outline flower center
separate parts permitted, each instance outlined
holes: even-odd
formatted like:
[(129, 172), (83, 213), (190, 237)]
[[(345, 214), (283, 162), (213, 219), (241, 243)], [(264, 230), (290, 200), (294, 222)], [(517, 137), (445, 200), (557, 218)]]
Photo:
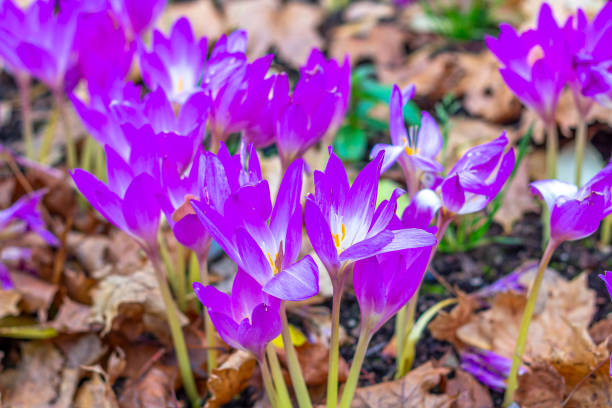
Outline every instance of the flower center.
[(342, 235), (340, 237), (340, 233), (334, 234), (332, 234), (332, 236), (334, 240), (335, 246), (339, 249), (346, 235), (346, 232), (344, 222), (341, 226), (341, 233)]
[(179, 93), (183, 91), (184, 87), (184, 80), (182, 76), (178, 78), (177, 90)]
[(408, 155), (412, 155), (416, 153), (416, 150), (409, 146), (408, 140), (404, 137), (402, 140), (405, 146), (405, 151)]

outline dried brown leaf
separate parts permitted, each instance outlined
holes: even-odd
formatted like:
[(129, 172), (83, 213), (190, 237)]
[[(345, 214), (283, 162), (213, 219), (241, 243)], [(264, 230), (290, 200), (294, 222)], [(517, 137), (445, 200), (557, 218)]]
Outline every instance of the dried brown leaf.
[(103, 267), (111, 262), (110, 253), (110, 240), (107, 236), (99, 235), (87, 235), (75, 232), (71, 232), (67, 234), (66, 244), (69, 250), (85, 268), (89, 272), (93, 272)]
[(80, 333), (89, 331), (91, 328), (91, 311), (90, 307), (73, 301), (69, 298), (66, 298), (60, 307), (57, 315), (50, 325), (60, 332), (67, 333)]
[(215, 7), (212, 0), (198, 0), (186, 2), (170, 2), (162, 15), (158, 24), (158, 28), (165, 32), (169, 32), (172, 25), (181, 17), (185, 16), (189, 19), (195, 34), (198, 38), (204, 36), (210, 39), (215, 39), (221, 36), (225, 30), (225, 22), (223, 17)]
[(21, 359), (16, 368), (6, 369), (0, 376), (0, 389), (2, 396), (2, 403), (8, 407), (41, 407), (50, 406), (58, 395), (58, 391), (61, 381), (61, 373), (64, 360), (60, 352), (49, 342), (35, 341), (37, 342), (24, 342), (20, 343), (21, 351)]
[(272, 46), (278, 50), (278, 56), (295, 67), (302, 65), (306, 60), (312, 48), (322, 48), (322, 40), (316, 29), (323, 19), (323, 10), (315, 5), (296, 2), (282, 3), (277, 0), (241, 0), (227, 3), (225, 9), (228, 26), (246, 29), (249, 34), (249, 54), (253, 57), (263, 56)]
[(48, 309), (53, 301), (58, 290), (57, 285), (52, 284), (37, 278), (28, 274), (15, 272), (10, 274), (13, 281), (16, 291), (19, 292), (22, 298), (20, 305), (23, 311), (30, 313), (37, 312), (39, 318), (42, 322), (46, 321)]
[(519, 166), (512, 181), (508, 186), (502, 201), (502, 205), (495, 214), (493, 219), (503, 227), (505, 233), (510, 233), (514, 223), (522, 218), (525, 213), (538, 211), (540, 207), (530, 192), (528, 168), (529, 155), (523, 159)]
[(529, 372), (519, 377), (519, 387), (515, 395), (515, 399), (522, 408), (560, 408), (566, 388), (563, 377), (559, 375), (553, 367), (544, 362), (540, 362), (531, 367)]
[(459, 348), (463, 347), (463, 342), (457, 336), (457, 330), (462, 326), (468, 323), (473, 316), (475, 311), (479, 306), (476, 299), (462, 292), (458, 292), (458, 303), (449, 313), (443, 310), (438, 313), (434, 320), (430, 323), (428, 327), (433, 337), (437, 339), (447, 341)]
[(174, 379), (177, 375), (176, 367), (165, 367), (160, 364), (156, 364), (140, 378), (127, 383), (124, 390), (119, 399), (119, 404), (121, 408), (139, 408), (143, 407), (152, 408), (166, 408), (175, 405), (176, 398), (174, 394)]
[(219, 367), (213, 370), (208, 381), (208, 386), (212, 394), (211, 398), (206, 403), (205, 408), (217, 408), (230, 401), (233, 397), (241, 392), (247, 385), (255, 369), (256, 361), (254, 357), (249, 353), (241, 350), (237, 350)]
[(334, 58), (341, 60), (348, 54), (353, 64), (362, 60), (372, 60), (379, 70), (381, 72), (393, 71), (402, 66), (404, 57), (404, 43), (405, 35), (396, 25), (388, 24), (380, 24), (372, 26), (365, 26), (360, 23), (354, 23), (335, 28), (331, 34), (330, 55)]
[[(87, 381), (79, 388), (75, 397), (74, 404), (74, 408), (119, 408), (116, 397), (110, 386), (109, 382), (105, 381), (102, 374), (98, 372), (94, 372), (91, 379)], [(102, 372), (102, 369), (98, 367), (98, 371)]]
[(19, 315), (20, 312), (17, 306), (21, 298), (21, 294), (15, 290), (0, 290), (0, 318), (8, 316), (14, 316)]
[(493, 408), (493, 402), (488, 390), (468, 373), (460, 369), (456, 369), (454, 377), (446, 382), (445, 394), (452, 397), (456, 397), (455, 408)]
[[(300, 363), (306, 384), (310, 386), (320, 385), (326, 383), (327, 379), (329, 356), (329, 348), (321, 343), (310, 343), (306, 342), (301, 346), (296, 348), (298, 359)], [(338, 376), (339, 382), (343, 382), (347, 380), (349, 368), (348, 365), (344, 359), (340, 356), (338, 364)]]
[[(117, 275), (110, 275), (101, 281), (93, 293), (92, 322), (100, 323), (104, 325), (103, 333), (107, 333), (114, 325), (120, 325), (121, 321), (127, 319), (132, 324), (142, 318), (143, 329), (153, 333), (163, 340), (168, 340), (168, 329), (166, 321), (166, 312), (152, 267), (149, 263), (129, 276)], [(181, 314), (181, 324), (187, 323), (187, 318)], [(121, 318), (116, 322), (115, 321), (117, 317)]]
[(416, 407), (429, 408), (451, 408), (457, 398), (446, 395), (437, 395), (430, 392), (433, 388), (439, 385), (443, 378), (450, 370), (444, 367), (436, 368), (429, 362), (409, 372), (404, 378), (390, 382), (385, 382), (371, 386), (356, 389), (354, 400), (351, 405), (352, 408), (366, 408), (375, 407), (398, 408)]

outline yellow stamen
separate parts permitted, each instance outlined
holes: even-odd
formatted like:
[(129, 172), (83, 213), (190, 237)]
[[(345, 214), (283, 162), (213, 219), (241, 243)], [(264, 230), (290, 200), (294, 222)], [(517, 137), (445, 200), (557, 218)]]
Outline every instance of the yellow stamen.
[(407, 146), (406, 145), (405, 150), (408, 155), (413, 155), (415, 152), (411, 147)]
[(180, 77), (177, 86), (177, 90), (178, 92), (182, 92), (184, 87), (184, 81), (183, 77)]
[(342, 234), (341, 241), (343, 241), (346, 235), (345, 225), (343, 223), (341, 227), (342, 231)]
[(268, 260), (273, 270), (273, 275), (275, 275), (278, 273), (278, 269), (270, 253), (267, 253)]
[(339, 234), (332, 234), (334, 241), (335, 245), (337, 248), (340, 247), (340, 243)]

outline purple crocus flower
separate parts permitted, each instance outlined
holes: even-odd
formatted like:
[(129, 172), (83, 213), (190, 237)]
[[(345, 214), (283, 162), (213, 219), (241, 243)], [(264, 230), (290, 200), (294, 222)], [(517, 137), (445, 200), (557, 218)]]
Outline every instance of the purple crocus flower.
[(124, 81), (130, 70), (135, 49), (135, 44), (128, 39), (123, 27), (117, 24), (113, 15), (107, 10), (102, 10), (97, 12), (83, 13), (79, 16), (75, 41), (75, 46), (78, 56), (78, 67), (80, 74), (87, 82), (90, 93), (108, 94), (115, 85)]
[(609, 164), (579, 189), (573, 184), (557, 180), (542, 180), (531, 183), (532, 191), (545, 201), (550, 212), (550, 219), (551, 239), (558, 243), (568, 240), (577, 240), (589, 236), (597, 230), (602, 219), (612, 212), (612, 200), (611, 196), (612, 178), (612, 164)]
[(108, 0), (111, 7), (128, 33), (129, 37), (133, 39), (140, 35), (151, 27), (163, 11), (166, 5), (166, 0)]
[[(51, 246), (57, 246), (61, 242), (50, 232), (46, 228), (40, 212), (37, 208), (43, 196), (44, 196), (48, 190), (44, 189), (33, 192), (22, 197), (10, 207), (4, 210), (0, 210), (0, 241), (31, 231), (36, 233), (42, 238)], [(9, 289), (13, 287), (8, 268), (4, 265), (2, 261), (22, 261), (30, 258), (31, 252), (25, 248), (18, 248), (11, 246), (5, 246), (0, 251), (0, 283), (4, 289)]]
[[(491, 351), (479, 349), (471, 348), (466, 351), (461, 353), (461, 368), (472, 375), (483, 384), (496, 391), (501, 392), (506, 388), (506, 381), (512, 365), (512, 360), (504, 357)], [(525, 373), (526, 369), (522, 366), (519, 370), (519, 374)]]
[(353, 282), (355, 292), (361, 311), (362, 330), (367, 330), (371, 333), (375, 332), (403, 307), (413, 296), (420, 284), (429, 261), (432, 245), (424, 247), (386, 253), (360, 260), (354, 263)]
[(162, 197), (160, 186), (156, 178), (146, 173), (137, 174), (130, 165), (125, 162), (112, 148), (106, 146), (108, 184), (103, 183), (91, 174), (81, 169), (75, 169), (71, 175), (77, 187), (90, 204), (111, 223), (134, 238), (147, 252), (156, 251), (157, 245), (157, 236), (161, 213), (160, 197)]
[(493, 141), (471, 148), (462, 156), (436, 190), (440, 195), (443, 209), (448, 217), (457, 214), (467, 214), (479, 211), (486, 207), (497, 195), (501, 190), (514, 168), (515, 162), (515, 151), (511, 148), (504, 154), (509, 141), (504, 133)]
[(425, 230), (433, 234), (437, 232), (437, 227), (430, 225), (441, 206), (442, 205), (440, 199), (434, 191), (429, 189), (423, 189), (416, 193), (404, 211), (401, 218), (401, 222), (398, 227), (393, 229), (410, 228), (417, 228)]
[[(579, 93), (588, 98), (592, 99), (605, 106), (612, 106), (612, 55), (609, 45), (612, 40), (612, 3), (607, 3), (598, 13), (590, 23), (582, 9), (577, 10), (575, 27), (571, 26), (566, 29), (567, 38), (571, 48), (573, 60), (571, 65), (573, 74), (571, 79), (570, 86), (576, 98)], [(584, 104), (583, 115), (590, 105), (588, 101)]]
[(397, 197), (401, 194), (402, 190), (396, 190), (389, 201), (385, 201), (376, 208), (376, 201), (380, 171), (384, 153), (382, 152), (361, 171), (350, 187), (346, 172), (340, 160), (330, 149), (330, 157), (324, 172), (316, 171), (314, 175), (315, 193), (308, 196), (305, 207), (305, 226), (313, 248), (325, 266), (333, 281), (337, 283), (342, 269), (353, 261), (370, 257), (378, 254), (405, 249), (432, 246), (435, 242), (433, 235), (419, 229), (388, 230), (388, 226), (395, 214)]
[(346, 56), (341, 66), (334, 58), (327, 59), (319, 49), (313, 48), (305, 65), (300, 70), (300, 80), (296, 86), (296, 91), (305, 83), (313, 81), (317, 83), (317, 91), (321, 95), (314, 100), (323, 100), (328, 92), (338, 96), (329, 127), (331, 132), (335, 133), (343, 120), (349, 104), (351, 87), (351, 75), (350, 58)]
[[(265, 293), (284, 300), (303, 300), (318, 293), (318, 269), (312, 257), (307, 256), (297, 262), (301, 246), (302, 232), (302, 211), (300, 200), (304, 163), (300, 160), (293, 163), (285, 174), (281, 183), (274, 207), (272, 208), (268, 183), (264, 180), (252, 185), (239, 188), (233, 194), (227, 189), (208, 190), (214, 186), (207, 186), (201, 201), (192, 201), (192, 205), (197, 215), (213, 237), (238, 266), (248, 272), (263, 288)], [(214, 202), (220, 199), (224, 201), (223, 208)], [(217, 183), (217, 188), (226, 184), (222, 181)], [(224, 177), (221, 171), (217, 177)]]
[(302, 156), (304, 152), (317, 143), (329, 132), (335, 133), (343, 118), (348, 106), (348, 100), (350, 93), (350, 69), (347, 60), (341, 68), (335, 60), (326, 60), (320, 51), (313, 49), (305, 66), (301, 68), (301, 76), (293, 91), (290, 101), (277, 118), (276, 127), (276, 143), (284, 169), (294, 160)]
[(558, 99), (567, 79), (567, 46), (562, 28), (558, 26), (549, 4), (545, 3), (541, 6), (538, 18), (537, 28), (518, 34), (510, 24), (501, 24), (499, 38), (487, 36), (486, 41), (487, 45), (503, 66), (500, 70), (501, 75), (508, 86), (522, 102), (537, 112), (546, 124), (553, 124)]
[(210, 317), (221, 338), (231, 347), (248, 351), (252, 353), (260, 360), (265, 356), (265, 349), (268, 343), (278, 336), (281, 332), (280, 301), (262, 291), (262, 286), (244, 270), (239, 268), (233, 284), (231, 297), (211, 286), (204, 286), (196, 281), (193, 285), (193, 289), (201, 303), (207, 308)]
[(208, 42), (206, 36), (197, 41), (188, 19), (182, 16), (173, 26), (167, 38), (158, 30), (153, 31), (152, 51), (148, 52), (144, 49), (140, 51), (140, 63), (142, 67), (143, 79), (148, 88), (153, 89), (162, 88), (171, 101), (183, 104), (190, 95), (201, 90), (200, 84), (202, 80), (207, 53)]
[(375, 157), (380, 151), (385, 151), (385, 159), (382, 166), (383, 173), (398, 161), (404, 173), (411, 196), (418, 192), (420, 176), (423, 172), (428, 173), (439, 173), (444, 169), (435, 159), (443, 145), (443, 138), (435, 121), (427, 112), (423, 112), (419, 129), (413, 128), (406, 130), (403, 113), (403, 106), (414, 96), (415, 88), (412, 84), (403, 91), (396, 85), (394, 85), (391, 96), (389, 109), (390, 113), (389, 126), (392, 145), (378, 144), (372, 149), (371, 157)]
[(56, 14), (55, 1), (49, 0), (38, 0), (32, 3), (25, 11), (21, 11), (9, 0), (2, 5), (0, 34), (0, 55), (9, 63), (9, 67), (22, 72), (26, 72), (42, 81), (53, 90), (57, 92), (63, 90), (64, 86), (71, 87), (76, 84), (75, 78), (67, 82), (67, 75), (76, 62), (76, 54), (73, 46), (79, 12), (69, 7), (61, 7)]
[(274, 77), (266, 77), (273, 58), (273, 55), (267, 55), (252, 62), (247, 65), (242, 65), (232, 70), (220, 88), (215, 92), (211, 92), (213, 99), (209, 124), (212, 137), (211, 145), (213, 152), (217, 150), (219, 142), (225, 141), (230, 134), (244, 130), (268, 102), (271, 88), (274, 84)]
[(244, 69), (247, 65), (247, 61), (246, 52), (248, 40), (248, 36), (246, 30), (237, 30), (227, 35), (222, 35), (216, 42), (209, 59), (205, 67), (201, 86), (215, 98), (220, 89), (231, 79), (236, 79), (235, 74), (244, 75)]

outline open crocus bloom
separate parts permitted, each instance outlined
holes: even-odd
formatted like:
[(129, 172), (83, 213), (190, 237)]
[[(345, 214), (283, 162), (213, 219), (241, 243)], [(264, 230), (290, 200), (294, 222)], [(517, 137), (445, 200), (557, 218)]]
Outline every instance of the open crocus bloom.
[(435, 216), (442, 205), (440, 199), (434, 191), (429, 189), (422, 189), (412, 199), (402, 214), (400, 228), (419, 228), (435, 234), (437, 230), (436, 226), (432, 228), (431, 224)]
[(154, 30), (152, 44), (152, 52), (140, 51), (140, 61), (142, 66), (143, 80), (150, 89), (162, 88), (170, 100), (182, 104), (193, 93), (201, 90), (200, 84), (203, 74), (204, 66), (206, 61), (208, 40), (204, 37), (197, 41), (190, 24), (186, 17), (181, 17), (173, 26), (167, 39), (159, 30)]
[(375, 332), (406, 304), (413, 296), (420, 284), (429, 261), (432, 245), (428, 246), (381, 254), (354, 262), (353, 283), (356, 296), (360, 306), (362, 325)]
[(305, 226), (313, 248), (325, 266), (333, 281), (337, 280), (342, 265), (354, 261), (382, 253), (404, 249), (431, 246), (436, 242), (433, 234), (417, 229), (388, 230), (388, 226), (395, 214), (397, 197), (404, 192), (396, 190), (389, 201), (385, 201), (376, 208), (376, 200), (381, 166), (383, 159), (382, 152), (361, 171), (350, 187), (346, 172), (340, 160), (334, 153), (330, 151), (330, 157), (324, 172), (316, 171), (314, 175), (315, 183), (315, 195), (311, 195), (307, 198), (305, 208)]
[[(265, 180), (255, 184), (242, 187), (232, 193), (228, 191), (211, 191), (199, 201), (193, 200), (192, 205), (197, 215), (213, 237), (231, 258), (263, 287), (264, 292), (284, 300), (303, 300), (318, 293), (318, 269), (313, 259), (309, 255), (296, 262), (301, 247), (302, 231), (302, 211), (300, 200), (304, 164), (302, 160), (298, 160), (289, 167), (281, 183), (274, 207), (271, 206), (269, 186)], [(222, 195), (226, 197), (221, 208), (213, 203), (216, 195)]]
[(412, 128), (407, 131), (404, 120), (403, 107), (414, 95), (415, 89), (413, 85), (402, 91), (398, 86), (394, 85), (389, 106), (390, 112), (389, 127), (392, 145), (379, 144), (372, 149), (371, 157), (375, 157), (381, 151), (386, 151), (381, 171), (384, 172), (398, 160), (406, 176), (412, 178), (417, 177), (416, 172), (421, 171), (435, 173), (441, 172), (444, 168), (434, 160), (443, 146), (443, 139), (435, 120), (426, 112), (422, 113), (420, 129)]
[(565, 37), (562, 28), (557, 25), (549, 5), (545, 3), (541, 6), (538, 18), (537, 28), (518, 35), (514, 28), (507, 24), (501, 24), (499, 38), (487, 36), (486, 41), (488, 47), (503, 65), (499, 72), (507, 85), (522, 102), (537, 112), (546, 123), (554, 123), (554, 116), (559, 96), (567, 80), (567, 59)]
[(542, 180), (531, 183), (532, 191), (544, 199), (550, 212), (550, 220), (551, 238), (558, 242), (581, 239), (590, 235), (596, 231), (602, 219), (612, 212), (611, 188), (612, 184), (612, 164), (609, 164), (581, 188), (579, 189), (573, 184), (557, 180)]
[(267, 344), (279, 335), (282, 327), (280, 315), (280, 301), (262, 291), (262, 287), (245, 271), (239, 269), (233, 283), (231, 297), (211, 286), (204, 286), (197, 282), (193, 283), (193, 288), (199, 300), (207, 309), (212, 322), (222, 339), (230, 346), (239, 349), (250, 351), (259, 359), (263, 357)]
[(56, 14), (56, 2), (48, 0), (35, 0), (24, 12), (15, 6), (11, 0), (7, 0), (0, 5), (0, 21), (2, 25), (0, 29), (0, 55), (8, 62), (11, 69), (22, 72), (26, 72), (40, 80), (56, 92), (62, 91), (67, 74), (74, 65), (75, 57), (74, 43), (79, 11), (70, 7), (60, 7)]
[(458, 161), (438, 188), (444, 210), (451, 214), (466, 214), (479, 211), (486, 207), (497, 195), (503, 187), (514, 168), (515, 160), (514, 150), (510, 148), (505, 154), (504, 152), (508, 144), (508, 140), (505, 133), (493, 141), (469, 149)]
[(91, 174), (81, 169), (75, 169), (71, 174), (76, 186), (93, 207), (109, 221), (118, 228), (132, 236), (146, 251), (151, 251), (157, 248), (157, 236), (161, 213), (161, 206), (160, 202), (161, 192), (157, 179), (146, 173), (137, 174), (120, 156), (109, 147), (106, 148), (107, 160), (108, 184), (103, 183)]

